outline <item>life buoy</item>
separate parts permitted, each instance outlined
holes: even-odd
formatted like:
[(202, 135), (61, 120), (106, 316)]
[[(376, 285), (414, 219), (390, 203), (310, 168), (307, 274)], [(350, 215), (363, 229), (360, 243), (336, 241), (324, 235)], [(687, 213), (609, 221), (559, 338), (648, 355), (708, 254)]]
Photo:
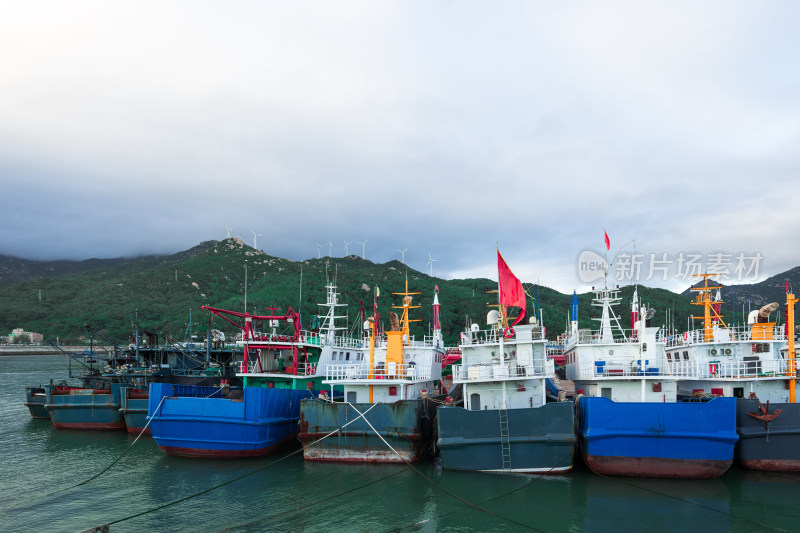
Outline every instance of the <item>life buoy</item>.
[(683, 336), (683, 340), (686, 341), (688, 340), (688, 332), (684, 332), (682, 338)]
[(717, 373), (717, 366), (715, 363), (711, 363), (709, 368), (710, 372), (712, 375), (716, 375)]

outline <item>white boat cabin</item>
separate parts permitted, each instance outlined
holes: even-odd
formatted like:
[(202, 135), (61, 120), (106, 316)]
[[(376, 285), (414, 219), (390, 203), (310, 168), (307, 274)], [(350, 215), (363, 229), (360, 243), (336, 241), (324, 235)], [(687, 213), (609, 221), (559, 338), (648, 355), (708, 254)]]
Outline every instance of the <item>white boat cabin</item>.
[(677, 383), (666, 364), (664, 335), (661, 328), (648, 325), (648, 310), (642, 307), (640, 317), (635, 323), (633, 330), (622, 329), (612, 307), (621, 301), (618, 290), (604, 288), (595, 291), (593, 305), (601, 307), (600, 330), (577, 329), (577, 317), (573, 317), (573, 327), (564, 347), (567, 379), (575, 381), (576, 393), (594, 397), (605, 397), (617, 402), (674, 402), (677, 398)]
[(492, 329), (481, 331), (476, 324), (461, 335), (461, 363), (453, 366), (453, 384), (461, 384), (465, 408), (471, 410), (486, 410), (532, 408), (543, 406), (546, 401), (546, 379), (554, 377), (554, 362), (546, 355), (546, 342), (543, 329), (538, 324), (518, 325), (513, 327), (513, 336), (505, 337), (501, 323), (490, 314), (488, 322)]

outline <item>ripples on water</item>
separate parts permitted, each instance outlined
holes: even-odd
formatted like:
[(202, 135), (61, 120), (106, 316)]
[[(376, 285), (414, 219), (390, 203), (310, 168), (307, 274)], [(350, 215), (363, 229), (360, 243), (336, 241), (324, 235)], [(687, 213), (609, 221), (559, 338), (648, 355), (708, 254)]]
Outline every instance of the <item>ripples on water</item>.
[[(142, 438), (112, 469), (84, 486), (73, 486), (104, 469), (124, 452), (135, 438), (124, 432), (54, 430), (48, 421), (32, 420), (24, 406), (24, 387), (66, 378), (66, 369), (59, 356), (0, 357), (0, 463), (3, 477), (0, 487), (0, 531), (77, 531), (124, 518), (191, 495), (275, 462), (285, 453), (253, 460), (207, 461), (166, 457), (149, 438)], [(703, 532), (800, 530), (796, 499), (800, 491), (800, 475), (775, 476), (733, 469), (717, 480), (649, 480), (599, 477), (579, 467), (571, 475), (554, 477), (509, 476), (440, 470), (432, 461), (419, 465), (420, 471), (451, 492), (494, 513), (541, 531), (556, 532)], [(304, 462), (298, 453), (241, 480), (176, 505), (112, 525), (112, 533), (132, 531), (206, 532), (233, 528), (237, 531), (448, 531), (524, 531), (525, 527), (471, 508), (438, 489), (409, 468), (393, 465), (345, 465)]]

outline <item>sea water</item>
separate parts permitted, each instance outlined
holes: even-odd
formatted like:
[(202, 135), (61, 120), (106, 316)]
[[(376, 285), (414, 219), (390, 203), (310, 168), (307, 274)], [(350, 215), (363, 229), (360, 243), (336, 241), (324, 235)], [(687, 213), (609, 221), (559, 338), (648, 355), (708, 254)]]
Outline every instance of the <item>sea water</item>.
[[(298, 447), (263, 458), (230, 460), (200, 460), (165, 456), (148, 436), (131, 445), (136, 437), (123, 431), (79, 431), (54, 429), (48, 420), (32, 420), (24, 405), (25, 387), (67, 378), (67, 368), (61, 356), (4, 356), (0, 358), (0, 531), (79, 531), (109, 523), (111, 532), (144, 531), (186, 532), (243, 531), (345, 531), (368, 532), (410, 531), (439, 532), (498, 531), (596, 532), (644, 531), (648, 533), (698, 531), (707, 532), (800, 531), (800, 475), (770, 475), (733, 468), (716, 480), (670, 480), (600, 477), (577, 463), (573, 473), (560, 476), (504, 475), (442, 470), (433, 459), (411, 467), (400, 465), (364, 465), (304, 462)], [(89, 482), (80, 484), (107, 469)]]

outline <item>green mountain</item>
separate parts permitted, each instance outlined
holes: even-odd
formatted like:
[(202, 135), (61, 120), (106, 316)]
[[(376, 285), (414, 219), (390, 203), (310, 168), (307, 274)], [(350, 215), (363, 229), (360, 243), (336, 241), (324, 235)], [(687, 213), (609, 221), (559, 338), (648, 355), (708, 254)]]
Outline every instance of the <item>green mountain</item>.
[[(325, 302), (325, 279), (336, 279), (342, 302), (350, 305), (347, 309), (351, 329), (356, 330), (360, 322), (360, 301), (370, 315), (375, 285), (381, 289), (378, 304), (383, 323), (387, 325), (392, 303), (399, 306), (401, 298), (390, 293), (404, 290), (406, 276), (410, 292), (420, 292), (413, 302), (421, 307), (411, 314), (422, 321), (412, 324), (412, 333), (418, 336), (429, 333), (434, 286), (438, 285), (442, 327), (448, 344), (457, 344), (459, 333), (473, 322), (484, 328), (489, 304), (496, 301), (496, 282), (486, 279), (443, 280), (412, 269), (398, 261), (379, 264), (354, 256), (293, 261), (272, 256), (248, 246), (238, 239), (228, 239), (221, 241), (207, 241), (189, 250), (169, 256), (150, 256), (105, 262), (94, 268), (47, 277), (31, 277), (0, 289), (0, 334), (6, 334), (16, 327), (45, 334), (46, 339), (75, 342), (87, 334), (83, 324), (90, 324), (105, 335), (126, 344), (133, 335), (135, 315), (138, 308), (140, 329), (160, 334), (166, 333), (182, 341), (187, 333), (191, 313), (193, 331), (203, 340), (208, 326), (233, 334), (234, 328), (220, 319), (213, 320), (199, 308), (204, 305), (239, 311), (245, 310), (245, 271), (247, 276), (247, 311), (267, 314), (266, 307), (275, 307), (285, 311), (289, 305), (301, 312), (305, 326), (309, 327), (320, 302)], [(553, 339), (566, 329), (570, 296), (546, 287), (524, 283), (526, 290), (539, 299), (528, 303), (528, 314), (541, 311), (549, 338)], [(679, 329), (683, 329), (690, 314), (698, 311), (689, 304), (690, 298), (666, 290), (639, 287), (640, 298), (648, 306), (656, 309), (654, 324), (665, 324), (668, 311)], [(590, 293), (580, 296), (580, 327), (595, 327), (591, 319), (597, 308), (592, 307)], [(617, 311), (623, 327), (630, 328), (629, 304), (633, 287), (621, 288), (623, 300)]]

